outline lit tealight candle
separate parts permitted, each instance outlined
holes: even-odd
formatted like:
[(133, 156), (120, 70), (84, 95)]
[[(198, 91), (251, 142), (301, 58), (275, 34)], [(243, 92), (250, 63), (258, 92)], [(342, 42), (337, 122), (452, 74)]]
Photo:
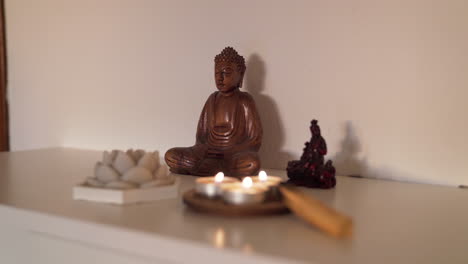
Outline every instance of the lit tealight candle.
[(283, 180), (279, 177), (275, 176), (268, 176), (266, 172), (264, 171), (260, 171), (258, 176), (256, 177), (252, 177), (255, 184), (265, 185), (268, 189), (267, 199), (274, 200), (279, 199), (280, 195), (280, 193), (278, 187), (282, 181)]
[(268, 176), (266, 172), (264, 171), (260, 171), (258, 176), (254, 177), (252, 177), (253, 182), (256, 183), (260, 183), (265, 185), (270, 188), (274, 186), (278, 186), (281, 182), (283, 180), (279, 177), (275, 176)]
[(213, 198), (220, 195), (221, 194), (221, 190), (220, 186), (225, 183), (232, 183), (239, 182), (239, 180), (235, 178), (231, 177), (225, 177), (223, 173), (224, 172), (219, 172), (213, 177), (201, 177), (196, 180), (196, 184), (195, 188), (197, 193), (205, 196), (211, 198)]
[(222, 190), (222, 195), (225, 202), (232, 204), (239, 205), (243, 205), (263, 202), (265, 198), (265, 194), (268, 189), (264, 186), (258, 185), (254, 185), (251, 177), (245, 177), (241, 183), (235, 183), (223, 185), (221, 186)]

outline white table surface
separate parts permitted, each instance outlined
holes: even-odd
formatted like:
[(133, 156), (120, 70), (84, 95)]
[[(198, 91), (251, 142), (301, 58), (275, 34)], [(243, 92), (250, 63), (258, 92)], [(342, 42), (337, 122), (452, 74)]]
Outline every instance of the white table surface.
[[(354, 236), (346, 241), (329, 237), (303, 222), (291, 214), (274, 216), (249, 218), (230, 218), (201, 214), (188, 209), (179, 198), (127, 206), (121, 206), (72, 200), (72, 187), (93, 173), (94, 163), (101, 158), (101, 152), (66, 148), (0, 153), (0, 221), (43, 235), (83, 244), (92, 247), (108, 249), (140, 258), (150, 263), (159, 259), (171, 263), (276, 263), (296, 262), (315, 263), (468, 263), (468, 189), (345, 177), (338, 177), (337, 187), (331, 190), (301, 189), (353, 218), (355, 225)], [(195, 177), (181, 176), (181, 192), (192, 188)], [(285, 177), (285, 171), (267, 170), (270, 174)]]

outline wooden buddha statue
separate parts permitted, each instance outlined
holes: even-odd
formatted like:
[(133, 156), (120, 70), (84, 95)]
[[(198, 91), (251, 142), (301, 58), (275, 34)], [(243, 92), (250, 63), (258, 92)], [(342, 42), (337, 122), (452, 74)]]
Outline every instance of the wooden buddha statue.
[(173, 173), (186, 174), (205, 176), (213, 175), (221, 171), (230, 176), (239, 177), (258, 174), (260, 167), (260, 161), (258, 153), (262, 139), (262, 128), (259, 116), (253, 98), (247, 93), (239, 90), (242, 85), (244, 74), (246, 70), (245, 61), (232, 47), (228, 47), (215, 57), (215, 80), (218, 91), (211, 94), (205, 104), (199, 119), (195, 145), (191, 147), (179, 147), (168, 150), (165, 155), (165, 160)]

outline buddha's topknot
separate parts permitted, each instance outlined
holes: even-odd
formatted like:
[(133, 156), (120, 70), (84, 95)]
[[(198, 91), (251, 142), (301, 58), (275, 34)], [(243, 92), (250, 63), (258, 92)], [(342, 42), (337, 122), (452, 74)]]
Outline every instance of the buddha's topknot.
[(230, 47), (225, 47), (220, 54), (216, 55), (215, 59), (215, 63), (226, 62), (231, 62), (237, 64), (238, 67), (241, 72), (245, 72), (246, 66), (244, 57), (238, 54), (238, 53), (234, 48)]

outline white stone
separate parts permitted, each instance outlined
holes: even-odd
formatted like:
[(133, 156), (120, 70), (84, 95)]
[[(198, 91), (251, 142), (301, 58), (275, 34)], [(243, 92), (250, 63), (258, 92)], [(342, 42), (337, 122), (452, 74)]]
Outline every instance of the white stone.
[(122, 181), (115, 181), (108, 183), (103, 187), (110, 189), (122, 189), (120, 190), (136, 188), (137, 186), (136, 184), (128, 182)]
[(119, 174), (114, 169), (109, 166), (102, 163), (103, 162), (97, 162), (95, 168), (95, 174), (94, 176), (100, 181), (104, 183), (109, 183), (107, 182), (115, 181), (119, 179)]
[(168, 177), (169, 173), (168, 169), (166, 165), (161, 165), (153, 174), (155, 179), (159, 179), (166, 178)]
[(88, 186), (95, 187), (103, 187), (104, 185), (104, 183), (100, 181), (95, 178), (91, 177), (88, 177), (86, 181), (86, 183)]
[(153, 154), (154, 153), (145, 153), (138, 162), (138, 166), (141, 167), (143, 167), (149, 170), (151, 173), (155, 171), (157, 164), (157, 162)]
[(166, 178), (158, 179), (147, 182), (140, 185), (140, 188), (148, 188), (162, 186), (170, 185), (174, 184), (175, 180), (175, 178), (173, 177), (168, 177)]
[(117, 153), (118, 152), (111, 151), (113, 152), (104, 151), (103, 153), (103, 157), (102, 162), (106, 165), (112, 165), (112, 164), (116, 157)]
[(146, 153), (145, 151), (141, 149), (138, 149), (133, 152), (133, 156), (135, 160), (136, 161), (138, 162)]
[(133, 149), (128, 149), (125, 153), (132, 159), (135, 161), (136, 164), (137, 160), (137, 159), (134, 158), (134, 154), (133, 151), (134, 153)]
[(135, 167), (136, 164), (134, 160), (125, 153), (122, 151), (118, 151), (118, 153), (114, 162), (113, 163), (113, 167), (122, 175), (131, 168), (134, 167)]
[(152, 180), (152, 176), (151, 172), (147, 169), (143, 167), (134, 167), (130, 169), (121, 177), (123, 181), (135, 183), (139, 184), (150, 181)]
[(154, 151), (153, 154), (155, 158), (156, 164), (156, 169), (157, 169), (161, 166), (160, 161), (161, 157), (160, 159), (159, 151)]
[(111, 151), (111, 154), (110, 152), (113, 162), (115, 160), (119, 151), (120, 150), (115, 150), (115, 149)]

